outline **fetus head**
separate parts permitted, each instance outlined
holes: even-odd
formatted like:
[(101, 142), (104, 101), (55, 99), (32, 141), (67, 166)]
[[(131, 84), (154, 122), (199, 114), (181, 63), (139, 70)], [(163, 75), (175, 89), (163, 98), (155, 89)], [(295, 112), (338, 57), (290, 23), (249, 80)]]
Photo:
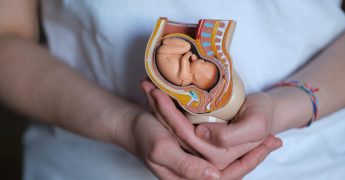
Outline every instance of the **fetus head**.
[(212, 63), (202, 59), (197, 59), (196, 57), (194, 61), (192, 56), (191, 69), (191, 71), (194, 77), (193, 76), (193, 80), (192, 84), (193, 84), (201, 89), (206, 90), (210, 89), (211, 88), (217, 83), (218, 79), (218, 70), (215, 64)]
[(213, 87), (217, 83), (218, 79), (218, 70), (215, 64), (205, 60), (199, 58), (194, 54), (190, 51), (191, 47), (190, 43), (182, 39), (178, 38), (168, 38), (163, 40), (162, 45), (157, 49), (157, 53), (156, 58), (157, 66), (163, 77), (172, 83), (179, 86), (186, 86), (192, 84), (203, 90), (207, 90)]

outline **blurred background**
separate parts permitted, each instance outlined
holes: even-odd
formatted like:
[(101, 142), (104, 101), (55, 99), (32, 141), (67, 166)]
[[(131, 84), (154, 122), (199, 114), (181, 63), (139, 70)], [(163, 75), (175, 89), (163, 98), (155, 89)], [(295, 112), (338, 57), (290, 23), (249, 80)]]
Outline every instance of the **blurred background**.
[(21, 137), (28, 123), (24, 118), (8, 110), (1, 106), (0, 107), (0, 180), (21, 180), (22, 158), (22, 150)]
[[(26, 127), (29, 125), (29, 121), (22, 116), (0, 105), (0, 180), (20, 180), (22, 176), (22, 171), (23, 153), (22, 155), (23, 148), (21, 139)], [(345, 9), (345, 4), (342, 4), (343, 10)]]

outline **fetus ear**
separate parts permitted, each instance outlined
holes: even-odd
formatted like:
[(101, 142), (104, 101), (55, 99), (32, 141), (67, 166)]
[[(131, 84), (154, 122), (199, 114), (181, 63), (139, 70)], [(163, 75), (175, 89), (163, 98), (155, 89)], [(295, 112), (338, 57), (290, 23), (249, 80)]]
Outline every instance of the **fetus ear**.
[(164, 38), (162, 45), (158, 48), (157, 52), (159, 53), (166, 54), (184, 54), (188, 52), (191, 48), (191, 45), (186, 41), (182, 39), (178, 38), (166, 38), (165, 40)]

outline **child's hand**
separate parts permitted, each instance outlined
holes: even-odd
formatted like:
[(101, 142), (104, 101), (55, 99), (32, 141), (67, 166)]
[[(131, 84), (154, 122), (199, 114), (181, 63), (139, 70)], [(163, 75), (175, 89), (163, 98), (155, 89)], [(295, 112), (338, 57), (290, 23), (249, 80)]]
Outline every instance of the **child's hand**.
[(196, 134), (203, 139), (208, 142), (217, 146), (222, 147), (233, 147), (241, 145), (256, 143), (258, 144), (264, 141), (264, 140), (272, 131), (272, 121), (275, 105), (274, 107), (274, 102), (270, 96), (265, 93), (255, 93), (247, 97), (245, 102), (241, 108), (238, 116), (235, 121), (229, 124), (218, 124), (214, 123), (204, 124), (199, 125), (196, 129)]

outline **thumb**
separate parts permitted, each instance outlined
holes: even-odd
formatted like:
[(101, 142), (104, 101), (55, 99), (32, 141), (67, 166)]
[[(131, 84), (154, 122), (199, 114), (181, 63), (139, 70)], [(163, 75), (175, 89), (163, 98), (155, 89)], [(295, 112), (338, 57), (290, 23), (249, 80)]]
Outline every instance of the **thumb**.
[(228, 143), (227, 144), (228, 134), (228, 128), (229, 128), (227, 124), (219, 123), (204, 123), (206, 124), (201, 124), (196, 127), (196, 135), (200, 138), (207, 142), (216, 146), (223, 147), (227, 147)]
[(211, 123), (202, 124), (197, 127), (197, 132), (203, 139), (212, 144), (217, 146), (224, 147), (231, 147), (242, 144), (247, 143), (255, 142), (263, 140), (268, 135), (267, 124), (267, 117), (256, 111), (254, 113), (249, 111), (242, 116), (240, 121), (229, 124)]

